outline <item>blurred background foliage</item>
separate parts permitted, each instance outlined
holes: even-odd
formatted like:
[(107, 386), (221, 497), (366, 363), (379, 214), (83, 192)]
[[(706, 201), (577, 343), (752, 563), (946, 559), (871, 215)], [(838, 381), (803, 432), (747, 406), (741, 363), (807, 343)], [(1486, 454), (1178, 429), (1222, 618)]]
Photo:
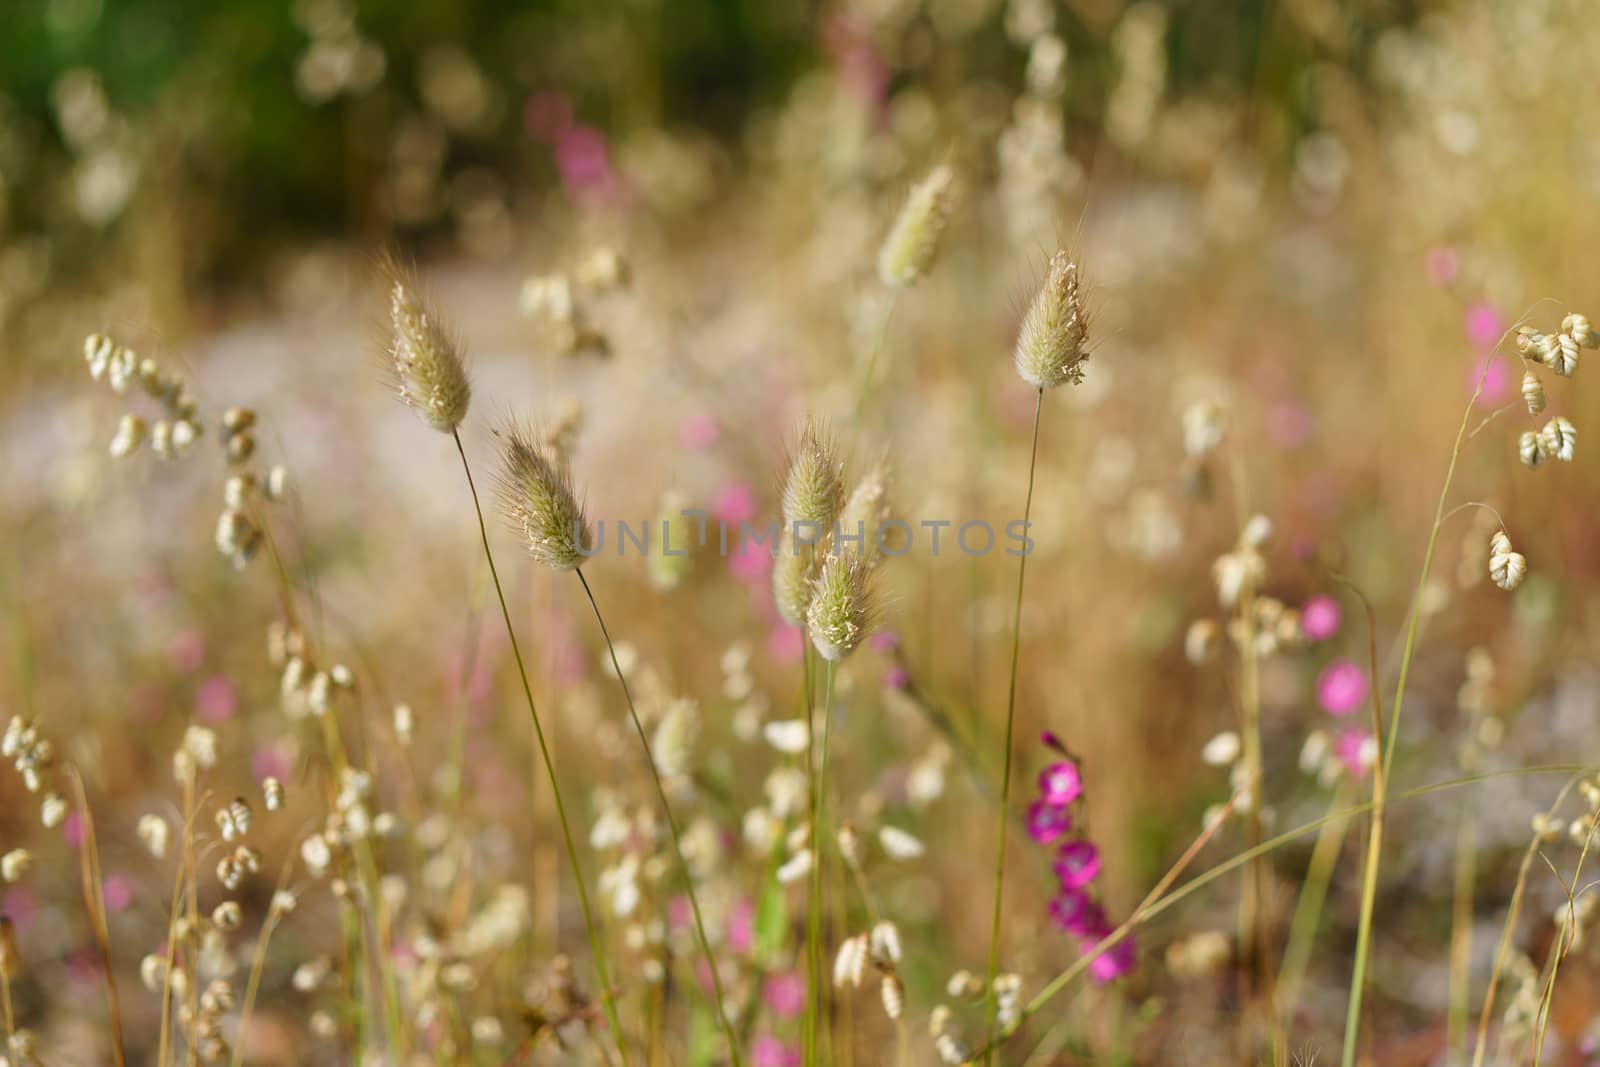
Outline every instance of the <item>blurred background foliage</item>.
[[(249, 287), (275, 253), (315, 240), (352, 239), (361, 244), (449, 245), (463, 227), (493, 230), (561, 185), (560, 147), (540, 128), (555, 119), (597, 130), (625, 167), (676, 155), (684, 170), (736, 171), (750, 163), (753, 141), (801, 77), (829, 64), (878, 83), (886, 98), (910, 82), (940, 99), (1015, 92), (1024, 74), (1007, 42), (1008, 20), (1024, 19), (998, 0), (875, 0), (829, 7), (784, 0), (656, 0), (435, 4), (387, 0), (235, 0), (224, 4), (151, 0), (29, 0), (14, 7), (0, 41), (0, 323), (10, 326), (52, 285), (103, 285), (160, 259), (177, 265), (175, 303)], [(1269, 159), (1284, 159), (1314, 111), (1312, 67), (1326, 59), (1362, 72), (1378, 30), (1415, 19), (1417, 8), (1403, 0), (1169, 1), (1159, 4), (1169, 90), (1174, 97), (1211, 97), (1240, 107), (1245, 136)], [(1063, 99), (1072, 144), (1097, 137), (1118, 65), (1119, 0), (1075, 0), (1057, 26), (1071, 56)], [(507, 243), (468, 241), (468, 252), (505, 255)], [(702, 207), (713, 198), (700, 194), (673, 207)]]

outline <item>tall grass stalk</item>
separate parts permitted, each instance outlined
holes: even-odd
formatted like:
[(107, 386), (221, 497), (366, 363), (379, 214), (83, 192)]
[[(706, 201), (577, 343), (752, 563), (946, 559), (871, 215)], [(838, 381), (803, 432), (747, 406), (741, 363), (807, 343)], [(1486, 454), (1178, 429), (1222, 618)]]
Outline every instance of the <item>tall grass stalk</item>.
[(1385, 789), (1392, 763), (1402, 715), (1404, 698), (1418, 635), (1423, 598), (1446, 509), (1449, 492), (1467, 434), (1468, 425), (1484, 385), (1487, 365), (1462, 415), (1438, 501), (1410, 611), (1407, 631), (1386, 738), (1383, 733), (1374, 684), (1375, 738), (1383, 754), (1374, 767), (1372, 823), (1364, 869), (1355, 954), (1341, 1058), (1341, 1067), (1354, 1067), (1368, 960), (1371, 946), (1373, 917), (1382, 849)]
[[(834, 660), (826, 659), (822, 704), (823, 728), (820, 744), (819, 767), (812, 792), (808, 834), (812, 857), (808, 895), (808, 972), (815, 990), (813, 1025), (820, 1028), (825, 1011), (823, 1002), (826, 983), (822, 979), (822, 956), (820, 940), (822, 901), (822, 881), (825, 797), (835, 669)], [(812, 1054), (817, 1056), (820, 1045), (818, 1035), (812, 1034)]]
[[(1050, 981), (1032, 998), (1020, 1014), (1021, 1022), (1035, 1015), (1087, 970), (1094, 960), (1125, 939), (1135, 928), (1157, 917), (1187, 898), (1246, 865), (1336, 821), (1345, 821), (1372, 811), (1372, 801), (1366, 801), (1345, 810), (1323, 816), (1286, 831), (1213, 866), (1174, 890), (1172, 886), (1201, 850), (1215, 836), (1233, 810), (1230, 803), (1221, 816), (1210, 823), (1155, 886), (1125, 922)], [(1551, 774), (1575, 774), (1560, 795), (1564, 797), (1590, 769), (1565, 763), (1467, 775), (1425, 785), (1397, 794), (1395, 801), (1416, 799), (1492, 780)], [(1502, 966), (1517, 915), (1513, 911), (1502, 934), (1501, 953), (1490, 985)], [(1514, 909), (1538, 843), (1537, 837), (1530, 847), (1513, 901)], [(968, 1063), (988, 1055), (1011, 1036), (1005, 1034), (978, 1050)], [(1488, 1000), (1482, 1018), (1482, 1029), (1487, 1030)]]
[[(483, 514), (468, 460), (458, 432), (453, 430), (452, 435), (456, 443), (472, 498), (483, 550), (502, 613), (503, 619), (534, 728), (541, 757), (550, 785), (568, 859), (572, 869), (606, 1016), (613, 1032), (618, 1052), (625, 1066), (628, 1062), (625, 1042), (598, 928), (595, 922), (588, 892), (542, 722), (536, 708), (524, 661), (492, 554)], [(604, 1050), (604, 1043), (596, 1043)]]
[[(1332, 878), (1349, 826), (1347, 819), (1331, 817), (1319, 830), (1290, 924), (1287, 944), (1277, 981), (1279, 1030), (1285, 1032), (1292, 1028), (1300, 989), (1306, 973)], [(1344, 779), (1335, 791), (1328, 810), (1330, 815), (1341, 812), (1349, 803), (1349, 779)]]
[[(808, 907), (806, 919), (806, 996), (802, 1040), (802, 1067), (816, 1067), (821, 993), (821, 972), (817, 933), (817, 914), (811, 903), (808, 888)], [(810, 821), (815, 809), (816, 781), (816, 759), (813, 661), (809, 636), (802, 622), (802, 713), (806, 727), (806, 768), (808, 834), (812, 835), (808, 843), (813, 851), (813, 867), (815, 863), (818, 844), (815, 838), (815, 825)]]
[(1463, 806), (1460, 813), (1455, 846), (1455, 859), (1452, 886), (1452, 919), (1449, 952), (1449, 988), (1447, 1004), (1446, 1046), (1452, 1063), (1460, 1063), (1465, 1054), (1469, 1007), (1473, 909), (1477, 853), (1477, 818), (1470, 806)]
[(103, 879), (93, 818), (81, 776), (73, 767), (70, 776), (83, 831), (83, 839), (80, 851), (80, 870), (83, 894), (103, 972), (114, 1062), (117, 1067), (127, 1067), (122, 1026), (120, 1002), (111, 955)]
[(636, 709), (627, 681), (618, 661), (613, 643), (594, 594), (580, 567), (574, 570), (590, 603), (605, 643), (612, 666), (625, 697), (631, 719), (645, 754), (645, 760), (669, 829), (676, 860), (683, 876), (698, 939), (710, 973), (714, 996), (714, 1006), (728, 1043), (729, 1056), (735, 1067), (739, 1067), (742, 1061), (737, 1037), (727, 1009), (716, 960), (708, 938), (693, 877), (683, 853), (680, 831), (659, 772), (651, 743)]
[[(997, 1004), (993, 986), (998, 972), (1004, 877), (1013, 750), (1017, 676), (1020, 652), (1020, 628), (1027, 559), (1026, 551), (1019, 560), (1017, 587), (1013, 615), (1013, 636), (1008, 687), (1008, 702), (1004, 741), (1003, 766), (997, 824), (997, 850), (995, 864), (990, 946), (987, 963), (985, 989), (985, 1020), (986, 1042), (993, 1043)], [(1044, 389), (1040, 386), (1036, 391), (1036, 405), (1033, 422), (1028, 480), (1023, 518), (1024, 530), (1028, 530), (1036, 470), (1037, 453)], [(986, 1064), (993, 1061), (992, 1048), (985, 1057)]]
[[(1482, 1067), (1487, 1048), (1489, 1020), (1495, 1001), (1500, 977), (1510, 950), (1510, 944), (1519, 919), (1527, 882), (1535, 857), (1539, 855), (1543, 841), (1541, 833), (1535, 832), (1531, 837), (1522, 859), (1502, 930), (1479, 1016), (1472, 1067)], [(1552, 802), (1546, 813), (1546, 818), (1553, 818), (1568, 795), (1589, 772), (1589, 768), (1581, 768), (1566, 783)]]

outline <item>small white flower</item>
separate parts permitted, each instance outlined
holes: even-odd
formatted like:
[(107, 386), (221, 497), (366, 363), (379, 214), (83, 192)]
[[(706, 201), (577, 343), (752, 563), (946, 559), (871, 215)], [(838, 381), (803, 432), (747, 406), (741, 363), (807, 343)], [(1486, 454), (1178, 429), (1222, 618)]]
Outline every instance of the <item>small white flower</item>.
[(9, 883), (14, 883), (20, 880), (32, 866), (32, 855), (25, 849), (19, 848), (9, 851), (0, 857), (0, 878)]
[(922, 841), (908, 832), (893, 826), (885, 825), (879, 828), (878, 834), (879, 842), (887, 855), (896, 860), (911, 860), (922, 856), (926, 850)]
[(833, 982), (836, 988), (859, 987), (862, 981), (869, 948), (867, 935), (856, 935), (847, 939), (840, 945), (834, 962), (833, 973)]
[(41, 805), (41, 817), (42, 825), (47, 828), (54, 828), (60, 825), (65, 818), (69, 809), (66, 801), (59, 794), (51, 793), (46, 795)]
[(140, 817), (137, 826), (138, 836), (152, 856), (158, 859), (165, 858), (170, 836), (170, 825), (160, 816), (153, 814), (147, 814)]
[(1211, 738), (1202, 749), (1202, 760), (1210, 766), (1225, 766), (1231, 764), (1239, 757), (1241, 750), (1241, 740), (1238, 734), (1232, 731), (1224, 731)]
[(813, 860), (811, 849), (807, 848), (800, 850), (776, 870), (776, 880), (783, 885), (791, 885), (807, 875), (811, 868)]
[(763, 728), (763, 735), (768, 744), (779, 751), (791, 755), (806, 751), (808, 740), (807, 724), (802, 720), (782, 720), (766, 723)]
[(880, 921), (871, 929), (870, 944), (872, 957), (877, 963), (893, 965), (901, 960), (901, 943), (896, 925), (888, 921)]

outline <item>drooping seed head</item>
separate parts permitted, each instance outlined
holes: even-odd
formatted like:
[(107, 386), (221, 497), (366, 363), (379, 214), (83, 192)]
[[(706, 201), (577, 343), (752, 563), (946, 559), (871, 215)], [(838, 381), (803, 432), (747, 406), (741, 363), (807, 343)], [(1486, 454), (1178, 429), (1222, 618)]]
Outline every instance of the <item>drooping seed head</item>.
[(814, 646), (826, 660), (841, 661), (858, 647), (869, 631), (874, 617), (874, 598), (869, 566), (857, 555), (827, 555), (813, 584), (811, 600), (807, 612), (807, 627)]
[(1530, 369), (1525, 372), (1521, 387), (1521, 392), (1530, 415), (1536, 415), (1542, 412), (1546, 405), (1546, 394), (1542, 382), (1536, 373)]
[(785, 529), (792, 530), (798, 523), (813, 527), (819, 537), (830, 530), (839, 514), (844, 498), (842, 470), (835, 445), (826, 430), (811, 420), (806, 420), (792, 454), (782, 496), (782, 506)]
[(1565, 462), (1572, 462), (1575, 456), (1576, 434), (1575, 428), (1571, 421), (1563, 416), (1556, 416), (1547, 422), (1540, 432), (1540, 439), (1546, 455)]
[(558, 570), (575, 569), (586, 559), (584, 551), (593, 542), (587, 519), (573, 490), (567, 470), (552, 460), (536, 432), (514, 423), (501, 430), (502, 450), (499, 484), (500, 496), (507, 518), (524, 539), (529, 550), (538, 561)]
[(458, 346), (433, 308), (428, 305), (416, 287), (397, 266), (389, 262), (384, 270), (389, 289), (391, 330), (389, 349), (395, 388), (401, 400), (416, 411), (426, 424), (442, 433), (453, 433), (463, 420), (470, 402), (470, 384)]
[(914, 186), (880, 249), (878, 260), (878, 271), (881, 282), (892, 288), (904, 288), (913, 285), (925, 275), (937, 254), (940, 240), (960, 195), (955, 174), (951, 166), (940, 164)]
[(1084, 362), (1088, 359), (1087, 342), (1088, 327), (1079, 281), (1077, 266), (1064, 251), (1058, 251), (1051, 259), (1044, 283), (1030, 306), (1020, 330), (1015, 353), (1016, 372), (1029, 384), (1041, 389), (1082, 381)]

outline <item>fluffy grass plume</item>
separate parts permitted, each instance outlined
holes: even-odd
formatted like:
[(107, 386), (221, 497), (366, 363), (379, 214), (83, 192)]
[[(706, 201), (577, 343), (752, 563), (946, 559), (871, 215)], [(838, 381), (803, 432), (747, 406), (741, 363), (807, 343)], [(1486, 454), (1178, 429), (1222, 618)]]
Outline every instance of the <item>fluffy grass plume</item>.
[(949, 165), (938, 165), (913, 187), (879, 251), (877, 267), (880, 280), (887, 286), (897, 289), (911, 287), (927, 273), (938, 251), (940, 239), (959, 198), (959, 190), (954, 171)]
[(870, 631), (874, 614), (874, 596), (870, 565), (857, 554), (835, 555), (827, 556), (814, 583), (807, 611), (807, 628), (815, 648), (825, 660), (841, 661), (857, 648)]
[(502, 443), (499, 493), (507, 518), (522, 536), (530, 553), (540, 562), (557, 570), (573, 570), (585, 562), (584, 550), (592, 541), (587, 518), (574, 492), (568, 472), (551, 457), (537, 432), (513, 421), (499, 432)]
[(1064, 251), (1057, 251), (1051, 258), (1044, 283), (1028, 309), (1020, 330), (1015, 352), (1017, 373), (1032, 386), (1043, 389), (1082, 381), (1084, 363), (1087, 359), (1087, 318), (1083, 306), (1077, 266)]
[(415, 410), (427, 425), (443, 433), (454, 433), (467, 413), (471, 395), (470, 381), (458, 345), (434, 308), (427, 302), (415, 280), (391, 259), (383, 263), (383, 274), (388, 290), (390, 321), (389, 355), (391, 361), (394, 386), (400, 399)]

